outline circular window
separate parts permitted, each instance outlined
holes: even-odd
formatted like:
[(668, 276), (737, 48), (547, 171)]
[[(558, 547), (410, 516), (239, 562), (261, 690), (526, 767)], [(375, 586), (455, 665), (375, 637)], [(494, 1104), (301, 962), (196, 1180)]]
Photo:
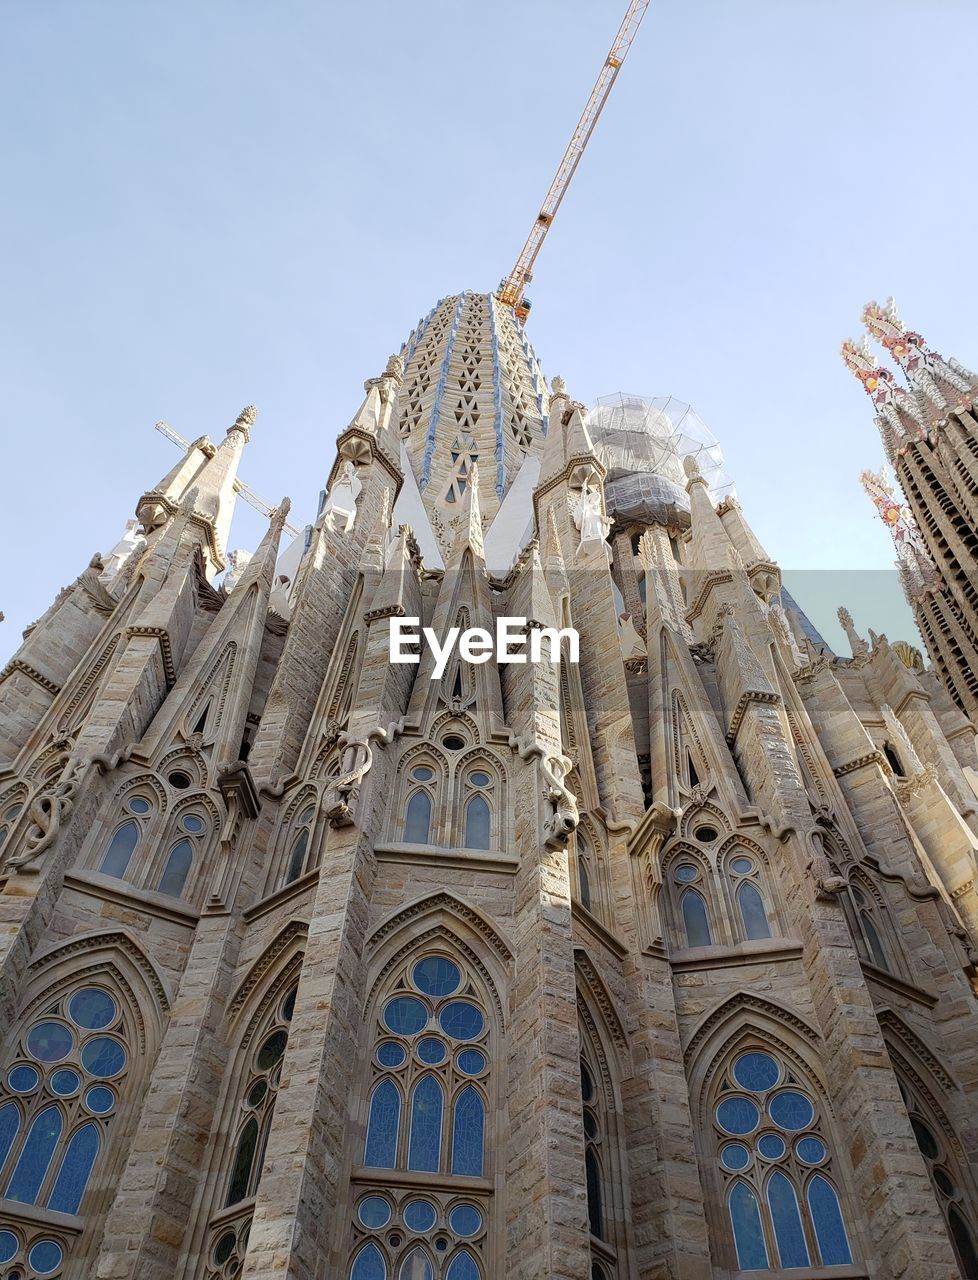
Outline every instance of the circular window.
[(68, 1013), (72, 1020), (79, 1026), (88, 1030), (98, 1030), (109, 1026), (117, 1017), (117, 1007), (115, 1001), (105, 992), (95, 988), (85, 988), (72, 996), (68, 1003)]
[(395, 1068), (402, 1065), (406, 1057), (406, 1052), (401, 1045), (393, 1041), (383, 1042), (378, 1048), (376, 1054), (379, 1064), (388, 1068)]
[(256, 1063), (258, 1070), (265, 1072), (270, 1071), (283, 1057), (289, 1036), (285, 1030), (279, 1029), (271, 1034), (264, 1042), (258, 1052)]
[(456, 734), (449, 734), (442, 741), (443, 746), (447, 749), (453, 751), (462, 750), (466, 745), (465, 739)]
[(730, 1143), (721, 1150), (721, 1161), (726, 1169), (733, 1170), (740, 1170), (746, 1167), (749, 1162), (750, 1154), (748, 1150), (742, 1143)]
[(191, 787), (191, 778), (186, 772), (179, 770), (175, 770), (168, 775), (168, 782), (174, 789), (181, 790)]
[(13, 1068), (8, 1074), (7, 1081), (10, 1088), (15, 1092), (26, 1093), (35, 1088), (39, 1081), (39, 1073), (34, 1067), (27, 1065), (20, 1065)]
[(114, 1039), (104, 1036), (92, 1038), (84, 1047), (81, 1055), (82, 1065), (91, 1075), (102, 1078), (114, 1077), (122, 1072), (126, 1065), (127, 1055), (123, 1045)]
[(717, 1123), (728, 1133), (738, 1135), (750, 1133), (758, 1126), (760, 1115), (757, 1106), (750, 1100), (744, 1097), (729, 1097), (720, 1102), (716, 1111)]
[(477, 770), (468, 775), (468, 780), (470, 784), (476, 787), (483, 787), (488, 786), (491, 780), (490, 775), (482, 771)]
[(486, 1058), (480, 1051), (473, 1049), (467, 1049), (460, 1052), (456, 1061), (459, 1070), (468, 1075), (478, 1075), (486, 1069)]
[(809, 1099), (798, 1092), (788, 1091), (775, 1096), (769, 1104), (770, 1115), (781, 1128), (791, 1131), (795, 1131), (809, 1127), (814, 1117), (814, 1109)]
[(434, 776), (433, 770), (427, 766), (420, 766), (412, 770), (411, 777), (415, 780), (424, 782), (431, 780)]
[(398, 997), (389, 1002), (383, 1011), (383, 1020), (388, 1029), (396, 1034), (414, 1035), (426, 1026), (429, 1018), (428, 1010), (421, 1001), (412, 997)]
[(430, 956), (423, 959), (413, 967), (412, 978), (416, 986), (427, 995), (438, 997), (449, 995), (457, 990), (461, 982), (461, 973), (458, 967), (448, 959), (438, 956)]
[(89, 1089), (85, 1097), (85, 1104), (92, 1113), (99, 1115), (105, 1115), (112, 1111), (115, 1105), (115, 1096), (111, 1090), (104, 1086), (95, 1086)]
[(294, 1012), (297, 992), (294, 988), (285, 998), (281, 1007), (281, 1016), (286, 1022), (291, 1022)]
[(235, 1251), (236, 1243), (236, 1237), (233, 1231), (227, 1231), (219, 1239), (214, 1250), (214, 1261), (218, 1266), (229, 1260)]
[(449, 1246), (449, 1242), (445, 1237), (441, 1236), (435, 1240), (435, 1247), (438, 1252), (446, 1252)]
[(734, 872), (741, 875), (751, 873), (754, 869), (754, 865), (752, 861), (745, 857), (738, 857), (732, 860), (731, 867)]
[(182, 818), (181, 825), (183, 830), (189, 833), (194, 834), (202, 832), (205, 826), (204, 820), (198, 816), (193, 814), (187, 814)]
[(780, 1136), (771, 1133), (763, 1135), (757, 1143), (759, 1153), (767, 1159), (778, 1159), (784, 1155), (786, 1149), (784, 1141)]
[(0, 1233), (0, 1262), (7, 1262), (15, 1255), (19, 1247), (19, 1243), (18, 1239), (13, 1232), (3, 1229)]
[(467, 1203), (461, 1203), (452, 1209), (449, 1216), (449, 1225), (456, 1234), (463, 1237), (470, 1237), (478, 1233), (482, 1226), (483, 1219), (481, 1211), (474, 1205)]
[(696, 879), (698, 875), (698, 867), (691, 865), (685, 864), (676, 868), (675, 873), (675, 879), (683, 883), (690, 882)]
[(30, 1029), (26, 1043), (28, 1052), (41, 1062), (56, 1062), (66, 1057), (73, 1047), (74, 1038), (68, 1028), (58, 1022), (43, 1022)]
[(798, 1141), (795, 1148), (796, 1154), (800, 1160), (808, 1164), (818, 1164), (826, 1157), (826, 1149), (823, 1143), (817, 1138), (810, 1136), (806, 1136)]
[(480, 1010), (473, 1005), (462, 1001), (455, 1001), (444, 1007), (439, 1017), (441, 1028), (451, 1037), (458, 1040), (474, 1039), (481, 1035), (485, 1025), (485, 1020)]
[(54, 1240), (46, 1239), (39, 1241), (33, 1245), (28, 1256), (29, 1265), (40, 1274), (45, 1275), (54, 1272), (61, 1265), (64, 1255), (61, 1246)]
[(369, 1229), (380, 1229), (386, 1226), (391, 1219), (392, 1213), (391, 1208), (387, 1200), (380, 1196), (373, 1195), (363, 1198), (357, 1208), (357, 1215), (361, 1225)]
[(442, 1040), (432, 1037), (428, 1037), (418, 1042), (417, 1051), (420, 1060), (429, 1065), (436, 1065), (443, 1062), (448, 1053)]
[(263, 1101), (268, 1091), (268, 1085), (266, 1080), (262, 1079), (255, 1082), (251, 1087), (247, 1096), (247, 1102), (249, 1106), (256, 1107)]
[(435, 1224), (437, 1216), (434, 1206), (428, 1200), (416, 1200), (411, 1202), (404, 1208), (403, 1217), (405, 1223), (412, 1232), (421, 1233), (429, 1231)]
[(50, 1089), (57, 1095), (63, 1097), (73, 1096), (80, 1089), (81, 1079), (78, 1073), (70, 1068), (62, 1068), (53, 1073), (50, 1080)]
[(717, 839), (718, 833), (713, 826), (705, 825), (698, 828), (695, 832), (695, 837), (699, 842), (706, 843), (711, 843)]
[(151, 807), (149, 801), (142, 797), (137, 796), (129, 799), (126, 806), (129, 811), (134, 814), (143, 815), (149, 812)]
[(389, 1245), (393, 1248), (400, 1246), (402, 1239), (401, 1235), (397, 1232), (392, 1232), (387, 1239)]
[(733, 1077), (741, 1087), (756, 1092), (763, 1092), (773, 1087), (780, 1079), (780, 1069), (776, 1061), (768, 1054), (757, 1052), (750, 1052), (740, 1056), (735, 1063), (733, 1069)]

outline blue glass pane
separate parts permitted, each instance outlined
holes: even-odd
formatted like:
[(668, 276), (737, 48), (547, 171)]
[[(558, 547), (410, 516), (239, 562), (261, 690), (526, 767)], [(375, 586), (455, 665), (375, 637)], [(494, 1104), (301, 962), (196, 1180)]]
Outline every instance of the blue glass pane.
[(809, 1183), (807, 1194), (809, 1209), (814, 1227), (823, 1265), (843, 1265), (852, 1262), (851, 1253), (837, 1195), (833, 1187), (820, 1175), (816, 1175)]
[(404, 1221), (410, 1230), (420, 1233), (429, 1231), (436, 1221), (437, 1216), (434, 1206), (427, 1200), (416, 1200), (407, 1205), (403, 1212)]
[(100, 1142), (98, 1130), (93, 1123), (87, 1123), (74, 1133), (69, 1143), (53, 1189), (48, 1201), (48, 1208), (71, 1214), (77, 1213), (95, 1160), (98, 1153)]
[(586, 857), (579, 855), (577, 860), (578, 878), (578, 896), (581, 903), (588, 910), (592, 910), (592, 898)]
[(358, 1204), (357, 1215), (361, 1224), (369, 1229), (379, 1229), (385, 1227), (392, 1217), (390, 1205), (384, 1197), (374, 1195), (367, 1197)]
[(685, 864), (678, 867), (675, 872), (675, 880), (685, 883), (690, 882), (696, 879), (699, 873), (697, 867), (693, 865)]
[(737, 1135), (753, 1132), (759, 1122), (760, 1114), (756, 1105), (747, 1098), (735, 1096), (722, 1100), (716, 1109), (716, 1117), (720, 1127), (729, 1133)]
[(818, 1164), (824, 1159), (826, 1152), (825, 1146), (819, 1139), (812, 1137), (806, 1137), (799, 1140), (795, 1149), (799, 1159), (810, 1164)]
[(733, 1077), (742, 1088), (757, 1092), (763, 1092), (773, 1087), (780, 1079), (780, 1067), (774, 1058), (767, 1054), (759, 1052), (750, 1052), (742, 1055), (736, 1060), (733, 1069)]
[(62, 1131), (63, 1121), (59, 1110), (52, 1106), (37, 1115), (30, 1128), (6, 1192), (6, 1198), (28, 1204), (34, 1204)]
[(732, 1170), (739, 1170), (745, 1168), (749, 1162), (750, 1154), (747, 1148), (739, 1143), (732, 1143), (724, 1147), (721, 1153), (721, 1161), (725, 1168)]
[(738, 1182), (732, 1190), (729, 1199), (729, 1208), (740, 1270), (766, 1270), (770, 1268), (761, 1226), (760, 1215), (755, 1195), (744, 1183)]
[(364, 1164), (370, 1167), (395, 1168), (401, 1101), (399, 1092), (391, 1080), (384, 1080), (375, 1088), (371, 1101), (364, 1157)]
[(486, 1068), (486, 1058), (480, 1051), (473, 1049), (467, 1049), (459, 1053), (457, 1060), (458, 1069), (465, 1074), (478, 1075)]
[(447, 1055), (447, 1049), (442, 1041), (433, 1037), (427, 1037), (418, 1043), (417, 1050), (419, 1058), (428, 1065), (436, 1065), (442, 1062)]
[(416, 963), (412, 971), (412, 978), (418, 989), (428, 995), (435, 997), (447, 996), (457, 990), (461, 982), (461, 973), (457, 965), (444, 957), (436, 956), (429, 956)]
[(772, 936), (762, 896), (751, 882), (744, 882), (736, 893), (746, 939), (764, 939)]
[(182, 820), (181, 825), (186, 832), (195, 833), (199, 833), (204, 830), (205, 822), (198, 816), (191, 814), (185, 816)]
[(786, 1147), (784, 1141), (778, 1135), (770, 1134), (766, 1134), (759, 1139), (758, 1144), (758, 1150), (762, 1156), (768, 1159), (778, 1159), (785, 1154)]
[(350, 1275), (350, 1280), (387, 1280), (387, 1270), (382, 1255), (375, 1245), (369, 1243), (360, 1252), (355, 1259)]
[(79, 1026), (89, 1030), (100, 1030), (110, 1025), (117, 1017), (117, 1006), (112, 997), (105, 992), (96, 988), (86, 988), (75, 993), (68, 1001), (68, 1013), (72, 1020)]
[(288, 865), (284, 879), (285, 884), (291, 883), (301, 875), (304, 867), (309, 838), (309, 829), (304, 829), (300, 833), (293, 844)]
[(429, 1259), (423, 1250), (416, 1247), (403, 1261), (398, 1272), (398, 1280), (434, 1280), (434, 1273)]
[(0, 1233), (0, 1263), (9, 1261), (16, 1253), (19, 1246), (17, 1237), (11, 1232), (3, 1229)]
[(491, 825), (490, 810), (487, 801), (480, 795), (475, 795), (466, 806), (465, 816), (464, 847), (474, 849), (489, 849), (491, 845), (490, 833)]
[(699, 892), (689, 890), (684, 893), (682, 900), (682, 912), (688, 947), (697, 947), (711, 945), (712, 939), (705, 902)]
[(121, 1043), (107, 1036), (100, 1036), (92, 1039), (83, 1047), (81, 1056), (82, 1064), (90, 1074), (97, 1077), (106, 1078), (118, 1075), (125, 1067), (127, 1058), (125, 1049)]
[(189, 841), (183, 839), (174, 846), (170, 853), (158, 886), (158, 891), (163, 894), (179, 898), (182, 894), (193, 859), (193, 850)]
[(406, 1056), (406, 1052), (403, 1046), (393, 1041), (385, 1041), (377, 1049), (377, 1060), (383, 1066), (389, 1068), (396, 1068), (404, 1063)]
[(85, 1104), (93, 1113), (101, 1115), (110, 1112), (115, 1104), (115, 1096), (111, 1090), (103, 1086), (96, 1086), (88, 1090), (85, 1099)]
[(43, 1062), (56, 1062), (67, 1056), (74, 1044), (74, 1038), (70, 1030), (61, 1023), (51, 1022), (43, 1022), (33, 1027), (28, 1034), (26, 1043), (28, 1052), (37, 1059)]
[(68, 1097), (73, 1096), (80, 1088), (81, 1078), (77, 1072), (69, 1068), (63, 1068), (54, 1072), (50, 1080), (50, 1088), (57, 1096)]
[(0, 1168), (4, 1163), (20, 1127), (20, 1111), (17, 1104), (10, 1102), (0, 1108)]
[(30, 1266), (41, 1275), (49, 1274), (58, 1269), (64, 1259), (63, 1251), (60, 1245), (53, 1240), (43, 1240), (36, 1243), (31, 1249), (28, 1258)]
[(425, 1076), (416, 1086), (412, 1095), (408, 1167), (412, 1170), (420, 1171), (437, 1172), (439, 1168), (444, 1097), (441, 1086), (433, 1076)]
[(481, 1211), (475, 1206), (466, 1203), (455, 1206), (451, 1211), (449, 1221), (452, 1230), (455, 1234), (465, 1237), (474, 1235), (481, 1229), (483, 1220)]
[(430, 831), (431, 813), (432, 806), (430, 797), (426, 791), (416, 791), (411, 797), (407, 808), (404, 838), (406, 842), (415, 843), (428, 843)]
[(485, 1109), (481, 1098), (473, 1087), (467, 1085), (457, 1097), (454, 1107), (452, 1151), (452, 1173), (458, 1175), (481, 1176), (483, 1172), (483, 1158), (485, 1119)]
[(749, 874), (753, 869), (753, 864), (750, 859), (743, 857), (737, 857), (732, 861), (731, 866), (734, 871), (739, 874)]
[(38, 1083), (40, 1078), (39, 1073), (34, 1067), (27, 1065), (19, 1065), (9, 1072), (7, 1081), (8, 1085), (13, 1092), (25, 1093), (31, 1091)]
[(443, 1030), (454, 1039), (464, 1040), (477, 1038), (482, 1033), (485, 1024), (483, 1015), (477, 1007), (466, 1002), (456, 1001), (444, 1007), (439, 1017), (439, 1021)]
[(259, 1135), (258, 1121), (252, 1116), (245, 1124), (239, 1137), (225, 1206), (237, 1204), (249, 1194)]
[(771, 1100), (769, 1108), (772, 1117), (780, 1127), (792, 1131), (803, 1129), (810, 1125), (814, 1116), (814, 1109), (809, 1099), (801, 1094), (791, 1090), (778, 1095)]
[(463, 1249), (453, 1260), (448, 1269), (446, 1280), (480, 1280), (480, 1272), (475, 1260), (467, 1249)]
[(795, 1191), (788, 1178), (777, 1171), (769, 1180), (767, 1191), (768, 1204), (770, 1208), (781, 1265), (785, 1268), (808, 1267), (810, 1262)]
[(128, 801), (126, 807), (132, 812), (138, 814), (147, 814), (150, 810), (150, 803), (145, 799), (141, 797), (134, 797)]
[(428, 1021), (428, 1010), (420, 1000), (412, 997), (398, 997), (388, 1003), (383, 1011), (383, 1020), (388, 1029), (397, 1034), (412, 1035), (424, 1028)]
[(99, 870), (105, 874), (120, 878), (124, 876), (138, 841), (139, 833), (138, 825), (133, 820), (128, 820), (115, 832), (102, 860)]
[(889, 968), (885, 950), (878, 932), (868, 912), (861, 912), (859, 917), (864, 936), (874, 964), (885, 970)]

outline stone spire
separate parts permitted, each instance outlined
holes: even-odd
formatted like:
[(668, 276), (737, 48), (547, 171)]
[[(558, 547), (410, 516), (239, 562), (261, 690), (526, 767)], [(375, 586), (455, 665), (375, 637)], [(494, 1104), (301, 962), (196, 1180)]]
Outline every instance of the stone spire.
[(683, 463), (687, 479), (686, 487), (690, 497), (691, 534), (688, 567), (694, 571), (710, 573), (727, 570), (743, 571), (743, 563), (739, 553), (727, 533), (715, 507), (706, 482), (693, 455), (688, 455)]
[(226, 566), (225, 552), (236, 501), (235, 481), (243, 449), (250, 438), (250, 429), (257, 419), (257, 410), (253, 405), (244, 408), (228, 429), (224, 440), (197, 474), (194, 483), (199, 493), (194, 514), (208, 529), (209, 552), (215, 570), (219, 571)]

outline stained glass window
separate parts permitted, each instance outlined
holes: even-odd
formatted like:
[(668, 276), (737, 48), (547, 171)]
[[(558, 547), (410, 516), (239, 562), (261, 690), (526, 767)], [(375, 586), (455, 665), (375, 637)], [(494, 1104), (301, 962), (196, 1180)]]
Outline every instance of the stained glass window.
[(407, 807), (404, 836), (404, 840), (409, 843), (425, 844), (429, 842), (432, 808), (431, 796), (425, 790), (417, 790), (411, 795)]
[(682, 894), (681, 907), (687, 943), (690, 948), (712, 945), (712, 938), (706, 904), (701, 894), (697, 890), (689, 889)]
[(393, 1169), (396, 1164), (397, 1144), (401, 1105), (400, 1093), (392, 1080), (382, 1080), (375, 1089), (371, 1099), (364, 1158), (364, 1164), (369, 1167)]
[(474, 849), (491, 849), (491, 815), (488, 803), (482, 795), (477, 794), (469, 800), (465, 810), (464, 839), (464, 847)]
[(454, 1105), (452, 1160), (452, 1174), (482, 1176), (483, 1164), (485, 1121), (485, 1108), (480, 1095), (473, 1086), (466, 1086), (459, 1094)]
[(158, 886), (158, 892), (177, 898), (181, 897), (193, 860), (193, 849), (189, 840), (184, 839), (178, 842), (170, 852)]
[(439, 1169), (444, 1094), (440, 1084), (433, 1076), (423, 1076), (413, 1090), (411, 1104), (411, 1120), (408, 1167), (413, 1170), (435, 1172)]
[(119, 878), (124, 877), (139, 838), (139, 828), (135, 820), (129, 819), (120, 826), (113, 835), (102, 859), (99, 869), (102, 873)]

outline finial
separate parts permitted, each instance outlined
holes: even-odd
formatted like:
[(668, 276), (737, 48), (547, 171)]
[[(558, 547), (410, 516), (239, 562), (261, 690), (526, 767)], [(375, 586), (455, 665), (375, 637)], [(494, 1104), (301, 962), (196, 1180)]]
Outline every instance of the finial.
[(390, 356), (387, 362), (383, 376), (393, 379), (398, 382), (402, 381), (404, 369), (404, 363), (402, 357), (396, 353)]
[(247, 439), (249, 434), (249, 430), (255, 423), (257, 416), (257, 408), (253, 405), (249, 405), (242, 409), (235, 421), (229, 429), (228, 433), (237, 430), (243, 432)]
[(850, 612), (844, 606), (840, 606), (837, 611), (837, 616), (840, 623), (844, 628), (848, 628), (854, 626), (854, 621)]
[(281, 528), (289, 514), (291, 509), (291, 501), (289, 497), (285, 495), (272, 513), (272, 519), (278, 522)]
[(688, 454), (683, 459), (683, 466), (685, 475), (690, 480), (702, 479), (702, 473), (697, 458), (692, 454)]
[(559, 397), (568, 398), (566, 383), (564, 379), (559, 375), (555, 375), (552, 380), (551, 385), (551, 398), (557, 398)]

